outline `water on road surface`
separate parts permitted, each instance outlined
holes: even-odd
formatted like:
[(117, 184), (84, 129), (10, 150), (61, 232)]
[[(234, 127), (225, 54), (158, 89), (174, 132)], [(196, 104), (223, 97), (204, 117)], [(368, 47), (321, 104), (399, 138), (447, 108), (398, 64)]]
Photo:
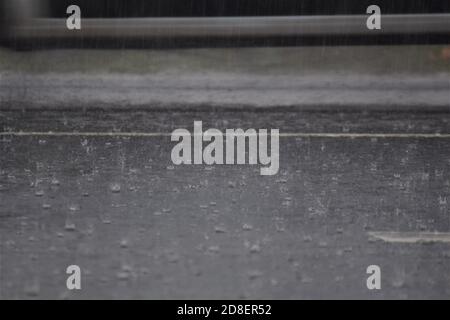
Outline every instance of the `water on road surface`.
[[(2, 131), (0, 138), (0, 298), (182, 298), (252, 298), (292, 299), (297, 298), (448, 298), (450, 294), (449, 202), (450, 198), (450, 115), (446, 112), (331, 111), (327, 112), (270, 109), (260, 110), (206, 110), (202, 108), (165, 111), (133, 110), (92, 110), (4, 110), (0, 112)], [(204, 128), (280, 128), (280, 170), (276, 176), (260, 176), (258, 166), (176, 166), (172, 165), (170, 133), (177, 128), (192, 130), (194, 120), (202, 120)], [(83, 269), (82, 291), (70, 292), (66, 289), (66, 267), (75, 264)], [(382, 290), (369, 291), (366, 286), (368, 265), (380, 265), (382, 272)]]

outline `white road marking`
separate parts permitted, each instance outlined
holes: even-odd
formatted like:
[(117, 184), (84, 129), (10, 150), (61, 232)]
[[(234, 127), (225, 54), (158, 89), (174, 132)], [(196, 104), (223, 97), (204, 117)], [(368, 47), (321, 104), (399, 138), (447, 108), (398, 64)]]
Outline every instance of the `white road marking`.
[(0, 132), (0, 136), (15, 136), (19, 137), (26, 136), (36, 136), (59, 137), (64, 137), (68, 136), (79, 137), (90, 137), (88, 136), (95, 137), (160, 137), (171, 136), (171, 133), (154, 133), (132, 132), (55, 132), (49, 131), (51, 132)]
[[(360, 138), (400, 139), (410, 138), (417, 139), (450, 139), (450, 134), (432, 133), (279, 133), (279, 137), (290, 138), (349, 138), (353, 139)], [(28, 136), (67, 137), (65, 136), (72, 137), (170, 137), (172, 133), (152, 132), (72, 132), (55, 132), (51, 131), (47, 132), (23, 132), (19, 131), (17, 132), (0, 132), (0, 136), (15, 136), (19, 137)]]
[(431, 242), (450, 243), (450, 233), (440, 232), (398, 232), (386, 231), (384, 232), (369, 232), (368, 235), (373, 238), (382, 240), (386, 242), (393, 243), (407, 243), (411, 244), (425, 242)]

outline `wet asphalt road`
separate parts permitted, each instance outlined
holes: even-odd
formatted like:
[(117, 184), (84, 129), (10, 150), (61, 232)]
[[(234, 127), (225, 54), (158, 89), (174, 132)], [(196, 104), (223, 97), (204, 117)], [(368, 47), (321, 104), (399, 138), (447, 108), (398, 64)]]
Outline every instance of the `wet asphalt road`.
[[(216, 111), (106, 111), (91, 109), (87, 111), (1, 111), (0, 118), (2, 132), (37, 132), (29, 136), (5, 135), (0, 136), (0, 299), (28, 298), (182, 298), (249, 298), (254, 299), (341, 298), (433, 298), (448, 299), (450, 295), (450, 242), (421, 239), (428, 232), (439, 232), (443, 235), (450, 230), (449, 204), (450, 198), (450, 138), (422, 136), (416, 134), (450, 133), (450, 114), (443, 112), (301, 112), (293, 110)], [(174, 143), (167, 137), (84, 136), (82, 132), (135, 132), (168, 133), (177, 128), (192, 130), (194, 120), (203, 120), (203, 128), (279, 128), (281, 133), (367, 133), (364, 137), (296, 136), (280, 138), (280, 170), (277, 176), (259, 176), (259, 166), (172, 166), (170, 155)], [(82, 267), (82, 291), (70, 292), (66, 289), (66, 267), (74, 264)], [(382, 273), (382, 290), (370, 292), (366, 286), (368, 265), (380, 265)], [(370, 232), (394, 232), (413, 234), (417, 239), (411, 244), (372, 237)], [(75, 136), (42, 136), (39, 132), (80, 132)], [(377, 133), (409, 134), (389, 137), (370, 136)]]

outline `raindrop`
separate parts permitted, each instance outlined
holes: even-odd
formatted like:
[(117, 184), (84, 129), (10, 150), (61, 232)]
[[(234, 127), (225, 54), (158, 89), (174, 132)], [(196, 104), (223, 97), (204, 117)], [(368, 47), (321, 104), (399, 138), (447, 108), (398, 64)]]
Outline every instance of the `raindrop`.
[(290, 201), (283, 201), (282, 204), (282, 206), (287, 207), (291, 206), (292, 202)]
[(34, 297), (38, 296), (40, 293), (40, 286), (38, 282), (37, 281), (33, 283), (26, 286), (24, 291), (27, 296)]
[(253, 253), (259, 253), (261, 250), (261, 248), (259, 244), (255, 244), (250, 247), (250, 252)]
[(111, 183), (109, 187), (110, 191), (114, 193), (119, 193), (121, 190), (121, 185), (118, 183)]
[(276, 221), (275, 223), (275, 227), (278, 233), (279, 232), (285, 232), (286, 230), (286, 228), (284, 222), (280, 221)]
[(236, 183), (231, 181), (228, 182), (228, 187), (231, 188), (235, 188), (236, 187)]
[(66, 222), (65, 226), (65, 230), (68, 231), (75, 231), (76, 229), (76, 228), (75, 224), (70, 222)]
[(122, 239), (124, 240), (121, 240), (120, 245), (121, 248), (128, 248), (128, 241), (126, 239)]
[(220, 251), (220, 247), (218, 246), (209, 246), (208, 249), (208, 251), (214, 253), (218, 253)]
[(323, 241), (320, 241), (319, 243), (319, 247), (324, 248), (326, 248), (328, 246), (327, 242)]
[(405, 282), (404, 276), (402, 275), (398, 275), (392, 282), (392, 286), (395, 288), (402, 288), (404, 286)]
[(302, 283), (312, 283), (313, 281), (314, 280), (310, 277), (306, 275), (302, 275), (301, 280)]
[(176, 263), (178, 262), (180, 258), (178, 254), (174, 252), (168, 252), (167, 255), (167, 259), (169, 263)]
[(69, 210), (72, 212), (75, 212), (80, 210), (80, 206), (77, 204), (72, 204), (69, 206)]
[(132, 270), (131, 266), (125, 265), (124, 265), (119, 272), (116, 273), (116, 277), (120, 280), (128, 280), (130, 278)]
[(257, 270), (252, 270), (248, 272), (248, 276), (250, 280), (254, 280), (261, 277), (264, 274), (261, 271)]
[(225, 227), (221, 226), (216, 226), (214, 229), (216, 233), (226, 233), (226, 231)]

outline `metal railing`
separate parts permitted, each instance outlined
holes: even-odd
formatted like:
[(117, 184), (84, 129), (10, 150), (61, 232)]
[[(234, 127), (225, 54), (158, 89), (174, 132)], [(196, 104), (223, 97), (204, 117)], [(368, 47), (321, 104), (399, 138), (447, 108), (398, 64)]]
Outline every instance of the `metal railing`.
[(416, 14), (412, 15), (382, 15), (382, 30), (369, 30), (366, 26), (366, 15), (319, 16), (254, 17), (224, 17), (202, 18), (87, 18), (82, 20), (82, 30), (67, 30), (65, 19), (36, 18), (20, 20), (9, 28), (9, 36), (18, 39), (34, 39), (39, 38), (56, 39), (122, 38), (126, 39), (139, 38), (182, 37), (265, 37), (288, 36), (326, 36), (331, 35), (352, 36), (419, 34), (450, 34), (450, 14)]

